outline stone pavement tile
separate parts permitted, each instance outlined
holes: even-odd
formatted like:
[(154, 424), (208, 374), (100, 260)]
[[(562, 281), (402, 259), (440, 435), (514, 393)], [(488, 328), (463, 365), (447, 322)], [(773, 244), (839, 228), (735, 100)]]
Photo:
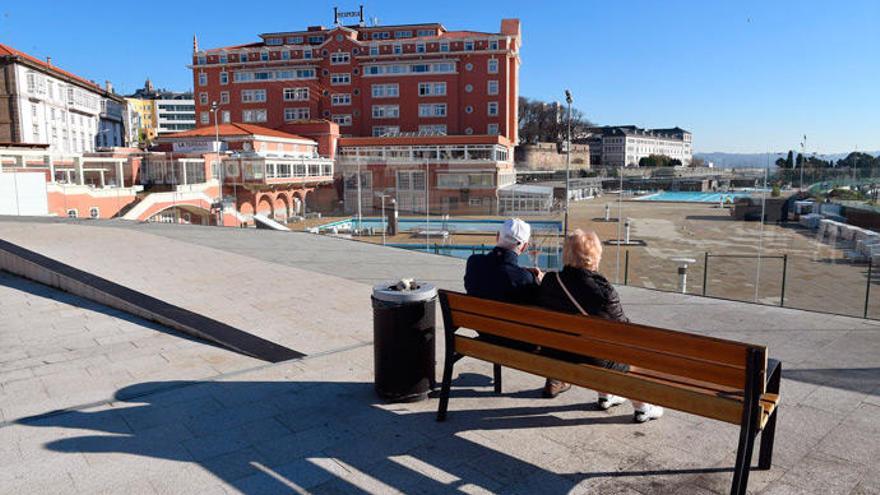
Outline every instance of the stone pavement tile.
[(222, 406), (211, 397), (205, 397), (198, 397), (188, 401), (184, 401), (166, 405), (162, 403), (135, 405), (128, 407), (121, 407), (118, 412), (134, 432), (169, 423), (182, 422), (210, 414), (216, 413), (222, 410)]
[(529, 495), (537, 493), (552, 494), (567, 494), (571, 493), (573, 485), (572, 480), (566, 478), (547, 471), (540, 471), (530, 476), (502, 488), (502, 492), (506, 494), (517, 495)]
[[(368, 467), (350, 464), (346, 461), (330, 457), (313, 457), (309, 461), (332, 474), (334, 478), (313, 488), (308, 491), (314, 495), (345, 494), (351, 495), (367, 493), (398, 494), (406, 493), (397, 486), (393, 486), (375, 476), (375, 466)], [(406, 484), (413, 484), (412, 480)], [(424, 480), (429, 483), (432, 480)]]
[(146, 478), (159, 495), (227, 495), (231, 493), (237, 493), (233, 490), (227, 490), (226, 486), (220, 478), (213, 473), (196, 464), (182, 464), (178, 463), (171, 466), (159, 474), (150, 475)]
[(822, 493), (811, 490), (811, 489), (788, 484), (781, 482), (775, 482), (768, 485), (764, 490), (760, 491), (762, 495), (820, 495)]
[(880, 455), (880, 431), (867, 429), (851, 425), (840, 425), (832, 430), (818, 445), (817, 451), (852, 463), (857, 463), (869, 466), (876, 466)]
[[(840, 415), (805, 405), (797, 404), (787, 404), (783, 402), (778, 410), (777, 427), (773, 457), (773, 465), (785, 468), (789, 468), (795, 465), (806, 455), (815, 451), (819, 443), (835, 428), (840, 424), (843, 419)], [(731, 446), (731, 451), (735, 451), (737, 445), (735, 441)]]
[(263, 472), (256, 466), (267, 464), (264, 458), (253, 448), (248, 447), (199, 461), (199, 465), (220, 479), (227, 483), (232, 483), (237, 480)]
[(239, 492), (249, 494), (275, 494), (287, 492), (302, 493), (312, 493), (311, 489), (317, 485), (333, 480), (337, 477), (330, 471), (319, 466), (310, 459), (301, 458), (279, 465), (270, 467), (258, 462), (254, 466), (259, 472), (232, 482), (232, 487)]
[(350, 430), (338, 424), (314, 427), (303, 431), (299, 431), (286, 436), (278, 437), (254, 443), (253, 447), (266, 459), (270, 467), (288, 463), (295, 459), (319, 453), (323, 450), (342, 443), (357, 443), (360, 434)]
[(812, 490), (816, 493), (831, 495), (840, 494), (849, 494), (862, 480), (870, 468), (850, 462), (846, 462), (817, 453), (806, 457), (778, 480), (783, 483)]
[[(185, 421), (186, 425), (196, 436), (211, 435), (263, 419), (267, 420), (267, 423), (275, 423), (281, 428), (281, 424), (271, 418), (281, 412), (270, 403), (264, 402), (256, 402), (248, 404), (242, 404), (235, 407), (222, 406), (218, 411), (191, 417)], [(290, 434), (290, 430), (284, 428), (283, 434)]]

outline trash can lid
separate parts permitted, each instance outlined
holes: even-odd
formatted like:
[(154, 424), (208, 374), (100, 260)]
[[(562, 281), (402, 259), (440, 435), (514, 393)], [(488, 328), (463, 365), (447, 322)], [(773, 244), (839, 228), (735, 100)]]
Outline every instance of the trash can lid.
[(375, 285), (373, 289), (373, 297), (379, 300), (396, 303), (411, 303), (429, 300), (437, 296), (437, 288), (432, 284), (422, 282), (418, 282), (411, 279), (404, 279), (398, 282), (388, 282)]

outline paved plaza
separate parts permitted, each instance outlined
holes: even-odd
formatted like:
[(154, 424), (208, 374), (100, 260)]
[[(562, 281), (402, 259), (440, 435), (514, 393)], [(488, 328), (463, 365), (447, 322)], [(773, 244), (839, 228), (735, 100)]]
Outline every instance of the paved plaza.
[[(372, 390), (371, 284), (408, 275), (460, 291), (464, 261), (309, 234), (169, 225), (56, 220), (0, 219), (0, 238), (188, 310), (197, 312), (306, 354), (304, 358), (273, 364), (247, 357), (131, 315), (6, 273), (0, 273), (0, 493), (564, 493), (702, 494), (728, 492), (738, 432), (737, 427), (673, 411), (646, 425), (632, 425), (630, 404), (607, 412), (594, 409), (595, 392), (578, 388), (553, 400), (540, 399), (541, 378), (505, 369), (505, 394), (492, 393), (490, 365), (465, 358), (457, 368), (448, 422), (435, 423), (436, 399), (410, 404), (383, 404)], [(752, 472), (750, 487), (754, 493), (871, 494), (880, 490), (880, 322), (626, 287), (620, 289), (626, 313), (636, 322), (767, 345), (784, 364), (782, 397), (773, 470)]]

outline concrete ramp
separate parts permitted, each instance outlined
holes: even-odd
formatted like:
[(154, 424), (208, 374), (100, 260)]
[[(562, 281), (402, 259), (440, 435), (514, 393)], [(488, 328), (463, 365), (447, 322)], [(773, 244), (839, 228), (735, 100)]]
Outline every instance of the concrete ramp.
[(237, 352), (270, 362), (278, 362), (304, 356), (304, 354), (251, 334), (229, 325), (174, 305), (78, 269), (12, 243), (0, 239), (0, 269), (43, 284), (158, 323), (190, 335), (210, 341)]
[(274, 230), (281, 231), (285, 231), (290, 232), (290, 229), (286, 226), (280, 223), (261, 214), (254, 214), (253, 217), (257, 228)]

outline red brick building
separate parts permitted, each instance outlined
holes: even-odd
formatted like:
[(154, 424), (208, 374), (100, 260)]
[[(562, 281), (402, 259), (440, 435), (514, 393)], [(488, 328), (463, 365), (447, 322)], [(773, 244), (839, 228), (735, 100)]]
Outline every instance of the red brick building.
[(425, 135), (501, 135), (509, 142), (517, 143), (517, 111), (520, 34), (519, 19), (504, 19), (498, 33), (451, 31), (437, 23), (384, 26), (311, 26), (307, 30), (261, 34), (261, 41), (249, 44), (202, 50), (194, 42), (193, 73), (198, 127), (213, 124), (211, 105), (215, 101), (220, 105), (218, 116), (221, 122), (243, 122), (302, 134), (302, 121), (324, 119), (338, 123), (341, 136), (360, 137), (415, 133)]

